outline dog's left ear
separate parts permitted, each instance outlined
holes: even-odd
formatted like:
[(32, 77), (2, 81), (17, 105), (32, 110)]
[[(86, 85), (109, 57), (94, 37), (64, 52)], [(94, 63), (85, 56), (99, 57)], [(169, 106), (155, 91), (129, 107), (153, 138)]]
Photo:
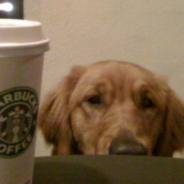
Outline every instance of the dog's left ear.
[(60, 154), (64, 155), (73, 154), (73, 149), (74, 145), (73, 137), (71, 129), (70, 120), (70, 110), (68, 106), (69, 104), (70, 97), (77, 83), (85, 71), (86, 68), (82, 66), (75, 66), (71, 71), (50, 93), (44, 101), (44, 102), (41, 107), (39, 115), (39, 120), (38, 124), (42, 131), (46, 142), (51, 144), (54, 146), (53, 153), (54, 154)]
[(177, 151), (181, 150), (184, 146), (184, 103), (178, 97), (173, 90), (169, 89), (168, 88), (166, 112), (165, 117), (163, 131), (158, 141), (154, 151), (155, 152), (154, 155), (159, 156), (172, 156), (175, 151)]

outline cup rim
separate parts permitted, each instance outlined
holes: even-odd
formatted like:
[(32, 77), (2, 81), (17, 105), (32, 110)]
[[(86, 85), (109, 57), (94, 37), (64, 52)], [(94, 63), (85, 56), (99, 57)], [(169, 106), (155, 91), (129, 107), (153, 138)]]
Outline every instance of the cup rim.
[(27, 20), (19, 19), (6, 19), (0, 18), (0, 28), (3, 29), (7, 29), (11, 28), (9, 29), (16, 28), (21, 28), (25, 27), (26, 29), (26, 27), (41, 26), (41, 23), (36, 21)]
[(25, 47), (27, 48), (39, 46), (44, 45), (49, 43), (49, 39), (46, 38), (45, 40), (35, 42), (21, 43), (0, 43), (0, 50), (5, 49), (9, 49), (13, 48), (11, 49), (18, 48), (25, 48)]

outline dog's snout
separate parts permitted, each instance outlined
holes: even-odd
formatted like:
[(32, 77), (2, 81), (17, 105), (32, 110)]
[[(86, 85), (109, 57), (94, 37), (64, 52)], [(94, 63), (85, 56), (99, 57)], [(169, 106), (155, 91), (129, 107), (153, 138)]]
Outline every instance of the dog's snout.
[(124, 155), (147, 155), (147, 151), (145, 147), (140, 143), (136, 141), (132, 140), (119, 140), (117, 139), (113, 141), (110, 146), (109, 150), (109, 154)]

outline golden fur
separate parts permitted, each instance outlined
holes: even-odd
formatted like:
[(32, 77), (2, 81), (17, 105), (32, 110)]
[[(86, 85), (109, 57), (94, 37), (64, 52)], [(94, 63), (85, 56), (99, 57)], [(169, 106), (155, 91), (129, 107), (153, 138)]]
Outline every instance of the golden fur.
[(170, 88), (165, 80), (160, 76), (137, 65), (125, 62), (107, 61), (95, 63), (87, 66), (76, 66), (71, 71), (49, 94), (42, 105), (39, 120), (39, 125), (43, 132), (46, 141), (54, 145), (53, 154), (60, 154), (64, 155), (73, 154), (86, 154), (90, 155), (111, 154), (129, 154), (163, 156), (172, 156), (173, 152), (181, 149), (184, 145), (184, 106), (182, 102)]

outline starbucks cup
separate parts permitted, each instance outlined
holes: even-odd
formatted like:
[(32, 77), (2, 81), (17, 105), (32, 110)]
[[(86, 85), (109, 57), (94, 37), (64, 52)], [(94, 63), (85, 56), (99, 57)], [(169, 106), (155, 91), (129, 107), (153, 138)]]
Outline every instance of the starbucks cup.
[(48, 51), (49, 47), (48, 45), (49, 41), (43, 36), (41, 23), (32, 21), (11, 19), (0, 19), (0, 184), (32, 184), (32, 179), (34, 160), (35, 138), (40, 93), (44, 52)]

